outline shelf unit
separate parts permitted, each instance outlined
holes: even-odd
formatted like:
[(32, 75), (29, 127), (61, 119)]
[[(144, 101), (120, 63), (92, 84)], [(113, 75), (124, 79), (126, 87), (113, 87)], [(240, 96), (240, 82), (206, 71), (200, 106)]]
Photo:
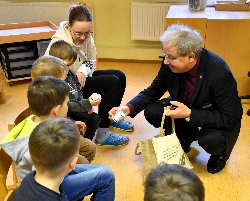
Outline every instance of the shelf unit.
[(38, 57), (43, 55), (45, 51), (40, 48), (40, 42), (44, 42), (48, 44), (50, 40), (41, 40), (39, 41), (30, 41), (13, 43), (9, 43), (0, 45), (1, 56), (0, 54), (1, 65), (5, 76), (5, 78), (9, 81), (9, 85), (12, 86), (14, 81), (22, 79), (31, 79), (30, 74), (31, 68), (33, 63)]
[(16, 23), (10, 24), (0, 25), (0, 60), (2, 68), (4, 72), (6, 82), (9, 82), (10, 87), (14, 85), (13, 81), (21, 80), (26, 79), (31, 79), (30, 74), (31, 68), (35, 60), (40, 56), (44, 54), (53, 34), (55, 33), (58, 27), (52, 23), (48, 21), (44, 21), (40, 22), (36, 22)]

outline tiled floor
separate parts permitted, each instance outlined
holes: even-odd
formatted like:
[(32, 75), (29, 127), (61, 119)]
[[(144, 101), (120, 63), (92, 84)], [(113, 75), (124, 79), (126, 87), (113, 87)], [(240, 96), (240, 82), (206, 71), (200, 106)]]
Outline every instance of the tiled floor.
[[(243, 101), (244, 112), (241, 131), (239, 138), (225, 168), (217, 174), (209, 174), (206, 170), (206, 164), (209, 156), (195, 141), (192, 145), (192, 149), (188, 155), (194, 167), (193, 170), (201, 179), (204, 183), (206, 191), (206, 201), (249, 201), (250, 193), (250, 176), (249, 172), (250, 162), (250, 151), (249, 147), (250, 141), (250, 117), (245, 114), (250, 107), (247, 101)], [(130, 136), (130, 142), (127, 146), (121, 147), (97, 147), (97, 153), (96, 158), (92, 163), (99, 164), (103, 164), (107, 165), (114, 171), (116, 178), (116, 201), (139, 201), (143, 200), (143, 179), (141, 157), (134, 154), (136, 144), (141, 140), (150, 138), (159, 133), (159, 129), (153, 127), (147, 123), (142, 112), (133, 119), (127, 117), (135, 126), (135, 130), (133, 133), (119, 132), (119, 134)], [(110, 68), (123, 70), (127, 77), (127, 88), (123, 100), (123, 105), (132, 98), (141, 90), (148, 86), (157, 73), (160, 66), (159, 64), (136, 63), (104, 62), (98, 61), (98, 69), (106, 69)], [(10, 87), (5, 82), (0, 72), (0, 82), (4, 84), (7, 102), (4, 104), (0, 104), (0, 141), (7, 133), (7, 123), (13, 119), (17, 113), (27, 106), (26, 91), (29, 81), (16, 82), (14, 86)], [(90, 200), (88, 198), (84, 200)]]

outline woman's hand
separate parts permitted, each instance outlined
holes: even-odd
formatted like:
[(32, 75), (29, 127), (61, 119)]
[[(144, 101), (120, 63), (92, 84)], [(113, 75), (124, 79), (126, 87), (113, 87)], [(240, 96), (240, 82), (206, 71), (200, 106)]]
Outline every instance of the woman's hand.
[(80, 89), (83, 89), (81, 88), (85, 86), (86, 77), (83, 73), (79, 72), (76, 73), (76, 74), (80, 83), (81, 87), (80, 85)]

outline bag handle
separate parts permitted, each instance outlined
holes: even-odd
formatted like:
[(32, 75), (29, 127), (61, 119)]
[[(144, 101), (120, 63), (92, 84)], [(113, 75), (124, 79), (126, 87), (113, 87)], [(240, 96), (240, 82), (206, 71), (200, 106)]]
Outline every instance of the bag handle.
[(139, 146), (139, 143), (137, 143), (135, 150), (135, 155), (141, 155), (141, 154), (140, 150), (138, 153)]
[[(162, 117), (160, 132), (160, 135), (158, 136), (162, 137), (166, 135), (165, 134), (163, 130), (164, 121), (165, 119), (166, 113), (170, 111), (168, 108), (166, 111), (165, 109)], [(172, 133), (175, 133), (175, 125), (174, 118), (171, 118), (172, 122)]]
[[(159, 137), (164, 137), (165, 135), (165, 133), (163, 131), (163, 127), (166, 114), (166, 113), (170, 111), (168, 108), (166, 111), (165, 109), (162, 117), (160, 132)], [(141, 152), (139, 151), (138, 150), (140, 146), (140, 145), (138, 142), (135, 149), (135, 155), (141, 155)], [(175, 125), (174, 118), (170, 118), (172, 119), (172, 130), (174, 134), (175, 132)]]

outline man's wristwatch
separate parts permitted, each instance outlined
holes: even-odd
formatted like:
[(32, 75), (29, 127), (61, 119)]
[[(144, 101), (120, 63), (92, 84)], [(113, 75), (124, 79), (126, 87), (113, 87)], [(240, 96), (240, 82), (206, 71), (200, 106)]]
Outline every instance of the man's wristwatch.
[(185, 121), (190, 122), (190, 115), (184, 119), (187, 120)]

